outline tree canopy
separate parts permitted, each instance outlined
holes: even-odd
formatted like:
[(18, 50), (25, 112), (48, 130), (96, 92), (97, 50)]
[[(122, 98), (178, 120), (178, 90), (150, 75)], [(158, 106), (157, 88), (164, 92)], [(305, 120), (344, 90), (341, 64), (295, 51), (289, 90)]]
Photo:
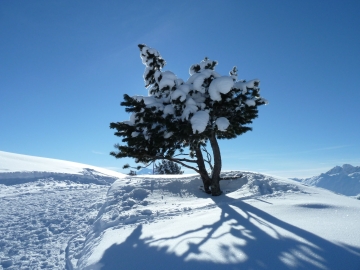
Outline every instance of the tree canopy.
[[(115, 135), (121, 137), (123, 144), (115, 144), (116, 151), (109, 153), (117, 158), (129, 157), (134, 158), (136, 163), (148, 164), (160, 160), (167, 160), (175, 162), (200, 174), (203, 181), (205, 191), (214, 195), (221, 195), (219, 182), (222, 163), (218, 139), (232, 139), (252, 129), (248, 126), (258, 115), (258, 106), (268, 103), (260, 95), (259, 80), (238, 80), (237, 67), (232, 67), (229, 76), (222, 76), (215, 71), (217, 62), (206, 58), (199, 63), (191, 66), (189, 70), (190, 76), (187, 82), (179, 78), (172, 72), (162, 70), (166, 63), (158, 51), (143, 44), (139, 44), (140, 56), (145, 67), (143, 76), (148, 92), (147, 96), (138, 95), (134, 96), (124, 95), (124, 101), (120, 103), (131, 115), (128, 121), (110, 123), (110, 127), (116, 130)], [(208, 152), (206, 146), (209, 141), (213, 153)], [(207, 170), (205, 164), (209, 166), (211, 173)], [(189, 152), (185, 153), (186, 148)]]

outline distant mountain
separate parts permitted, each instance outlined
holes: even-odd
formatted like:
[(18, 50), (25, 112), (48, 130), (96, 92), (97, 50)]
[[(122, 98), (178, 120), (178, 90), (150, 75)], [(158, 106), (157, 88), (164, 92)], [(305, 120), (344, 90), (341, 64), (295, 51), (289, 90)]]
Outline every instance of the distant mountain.
[(153, 174), (153, 169), (146, 168), (143, 168), (135, 173), (137, 173), (137, 175), (142, 175)]
[(332, 191), (338, 193), (343, 194), (349, 196), (355, 196), (360, 194), (360, 166), (353, 166), (349, 164), (345, 164), (341, 167), (337, 166), (333, 168), (327, 172), (313, 177), (304, 179), (294, 178), (292, 179), (307, 185), (321, 187)]

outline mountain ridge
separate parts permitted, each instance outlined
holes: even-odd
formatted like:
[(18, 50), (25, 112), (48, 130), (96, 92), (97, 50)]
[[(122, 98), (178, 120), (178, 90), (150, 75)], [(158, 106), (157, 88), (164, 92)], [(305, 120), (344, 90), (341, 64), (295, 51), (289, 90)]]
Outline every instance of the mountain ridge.
[(319, 187), (327, 189), (332, 191), (338, 193), (348, 196), (355, 196), (360, 194), (360, 166), (355, 166), (348, 164), (344, 164), (341, 166), (336, 166), (326, 172), (319, 175), (308, 178), (301, 179), (297, 178), (292, 178), (292, 179), (307, 185)]

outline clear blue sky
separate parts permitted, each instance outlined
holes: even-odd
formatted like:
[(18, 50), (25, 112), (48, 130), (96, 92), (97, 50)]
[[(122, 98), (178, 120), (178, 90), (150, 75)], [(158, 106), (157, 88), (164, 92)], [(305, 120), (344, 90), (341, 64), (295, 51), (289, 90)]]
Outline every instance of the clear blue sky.
[(67, 160), (120, 170), (128, 160), (117, 160), (108, 154), (121, 138), (115, 137), (108, 123), (127, 120), (129, 116), (119, 104), (125, 93), (132, 95), (146, 95), (142, 77), (144, 68), (139, 57), (137, 43), (144, 43), (158, 50), (167, 62), (166, 69), (187, 80), (190, 65), (198, 62), (206, 56), (219, 62), (217, 71), (225, 76), (235, 64), (239, 70), (239, 78), (248, 79), (259, 78), (261, 82), (261, 93), (271, 103), (260, 108), (259, 118), (254, 120), (253, 131), (232, 140), (220, 141), (223, 158), (223, 169), (249, 170), (287, 177), (303, 177), (312, 176), (344, 163), (360, 166), (360, 15), (360, 4), (358, 0), (346, 1), (264, 1), (135, 1), (22, 1), (0, 1), (0, 150), (17, 153)]

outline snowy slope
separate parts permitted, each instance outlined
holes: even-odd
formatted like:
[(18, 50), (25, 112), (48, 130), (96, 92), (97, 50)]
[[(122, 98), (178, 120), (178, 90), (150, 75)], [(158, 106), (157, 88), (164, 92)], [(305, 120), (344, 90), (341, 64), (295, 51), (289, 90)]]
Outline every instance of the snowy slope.
[(124, 174), (102, 168), (84, 164), (61, 160), (39, 157), (17, 154), (0, 151), (0, 184), (10, 185), (35, 181), (40, 178), (47, 178), (52, 177), (58, 180), (71, 180), (84, 183), (89, 183), (106, 184), (114, 182), (118, 177), (125, 177)]
[[(290, 180), (281, 180), (255, 173), (244, 172), (242, 177), (235, 180), (227, 180), (220, 182), (225, 194), (218, 197), (210, 197), (199, 189), (200, 179), (196, 176), (165, 177), (161, 176), (139, 176), (117, 180), (110, 188), (103, 206), (86, 239), (84, 248), (74, 269), (223, 269), (360, 269), (360, 236), (359, 232), (360, 216), (360, 201), (324, 190), (313, 187), (307, 187)], [(228, 172), (230, 176), (240, 172)]]
[(0, 184), (0, 269), (14, 270), (23, 269), (64, 269), (66, 265), (66, 258), (71, 258), (72, 254), (82, 245), (90, 225), (95, 220), (96, 216), (106, 197), (108, 186), (104, 185), (75, 183), (67, 180), (58, 181), (50, 179), (44, 179), (26, 183), (6, 186)]
[(333, 168), (327, 172), (310, 178), (302, 179), (293, 179), (307, 185), (321, 187), (332, 191), (338, 193), (343, 194), (349, 196), (355, 196), (360, 194), (360, 166), (353, 166), (349, 164), (345, 164), (341, 167), (337, 166)]
[(21, 269), (65, 269), (73, 255), (79, 253), (90, 225), (94, 222), (99, 210), (104, 202), (109, 185), (117, 179), (127, 177), (123, 174), (96, 167), (72, 162), (9, 153), (0, 151), (0, 269), (16, 270)]
[[(190, 269), (360, 269), (360, 235), (358, 231), (360, 220), (360, 201), (321, 189), (305, 186), (290, 180), (282, 180), (251, 172), (227, 172), (231, 176), (237, 175), (237, 180), (225, 180), (220, 183), (225, 194), (218, 197), (211, 197), (199, 189), (200, 179), (195, 175), (172, 176), (168, 175), (148, 175), (132, 177), (87, 165), (0, 152), (1, 179), (12, 173), (17, 173), (10, 185), (0, 184), (0, 270), (31, 269)], [(91, 183), (91, 176), (95, 179), (108, 179), (108, 183), (117, 180), (110, 186)], [(88, 169), (93, 174), (86, 174)]]

